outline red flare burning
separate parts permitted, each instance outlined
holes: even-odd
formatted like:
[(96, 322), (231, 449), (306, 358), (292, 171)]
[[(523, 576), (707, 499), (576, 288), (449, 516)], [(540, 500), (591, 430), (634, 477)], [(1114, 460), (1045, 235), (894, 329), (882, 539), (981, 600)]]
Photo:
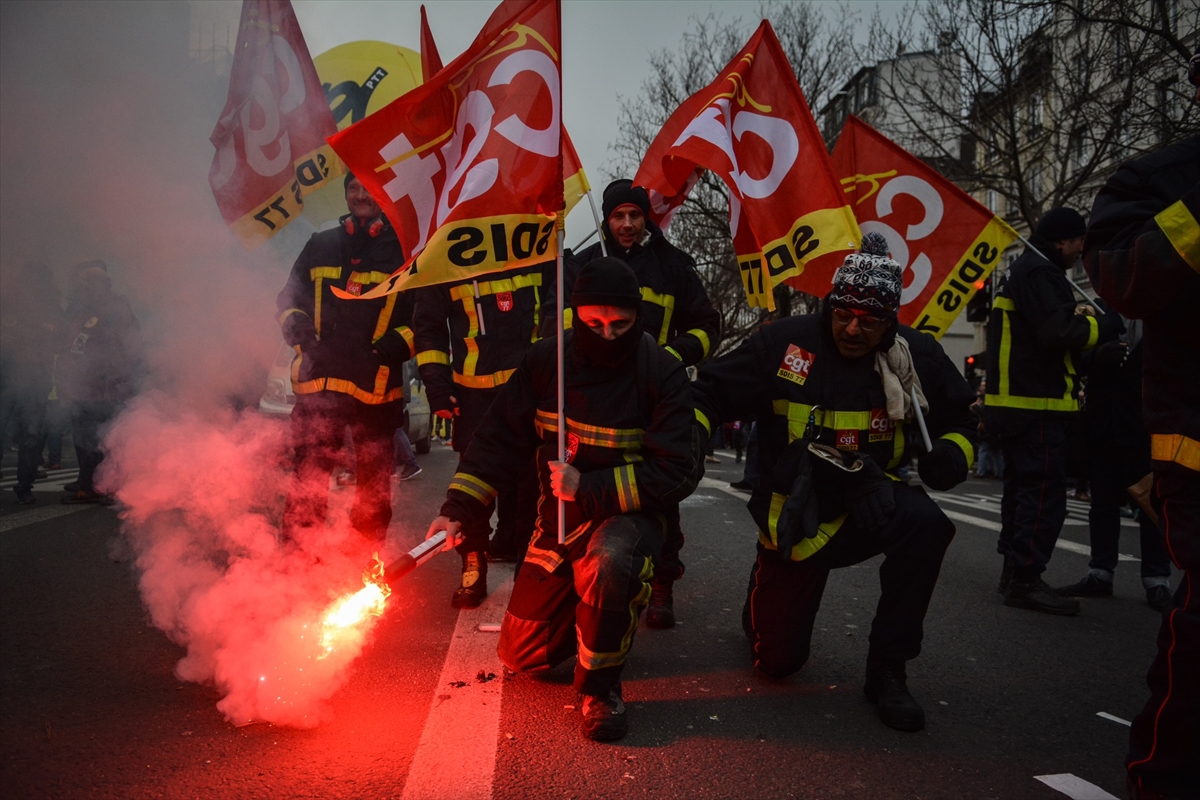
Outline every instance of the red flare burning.
[(325, 659), (350, 636), (357, 643), (365, 632), (358, 627), (370, 618), (382, 615), (386, 601), (391, 593), (391, 588), (384, 580), (385, 565), (375, 552), (371, 565), (363, 571), (364, 588), (340, 597), (329, 606), (322, 618), (321, 646), (324, 652), (317, 658)]

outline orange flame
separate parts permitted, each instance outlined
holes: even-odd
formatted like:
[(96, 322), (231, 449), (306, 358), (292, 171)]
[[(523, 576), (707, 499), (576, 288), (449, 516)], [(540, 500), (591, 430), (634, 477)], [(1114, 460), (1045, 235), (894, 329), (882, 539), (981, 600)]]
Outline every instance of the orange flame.
[(343, 642), (358, 635), (357, 627), (371, 616), (380, 616), (384, 610), (387, 597), (391, 594), (391, 590), (384, 580), (384, 564), (376, 552), (371, 565), (363, 573), (364, 588), (338, 598), (327, 610), (322, 620), (321, 645), (324, 652), (317, 658), (325, 659)]

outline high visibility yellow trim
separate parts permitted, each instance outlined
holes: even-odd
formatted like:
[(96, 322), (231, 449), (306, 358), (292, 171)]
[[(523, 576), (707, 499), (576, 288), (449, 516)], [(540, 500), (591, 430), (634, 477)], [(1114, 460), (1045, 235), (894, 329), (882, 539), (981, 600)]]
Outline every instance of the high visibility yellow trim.
[(341, 278), (342, 271), (342, 267), (326, 266), (316, 267), (310, 269), (310, 279), (314, 281), (318, 279), (332, 279), (336, 280)]
[(993, 308), (1009, 311), (1014, 311), (1016, 308), (1014, 301), (1009, 298), (1001, 296), (997, 296), (993, 302)]
[(950, 441), (956, 444), (962, 451), (966, 458), (968, 472), (974, 463), (975, 454), (974, 447), (967, 438), (957, 433), (952, 432), (943, 435), (938, 438)]
[(1200, 441), (1191, 438), (1181, 434), (1152, 434), (1151, 439), (1151, 460), (1174, 462), (1194, 471), (1200, 471)]
[[(637, 449), (644, 443), (645, 431), (639, 428), (629, 429), (612, 428), (581, 423), (567, 417), (567, 430), (578, 437), (581, 443), (601, 447), (619, 449)], [(535, 427), (541, 436), (547, 433), (558, 433), (558, 420), (557, 413), (539, 409), (535, 415)]]
[(452, 377), (454, 382), (467, 388), (480, 389), (492, 389), (497, 388), (507, 382), (516, 369), (498, 371), (492, 374), (479, 376), (454, 373)]
[(622, 513), (627, 513), (640, 509), (640, 501), (634, 469), (634, 465), (628, 464), (614, 469), (615, 482), (620, 506)]
[(573, 308), (568, 308), (563, 310), (563, 325), (565, 330), (572, 328), (573, 322)]
[(598, 653), (590, 650), (580, 642), (577, 646), (579, 662), (587, 669), (593, 670), (620, 665), (624, 663), (630, 651), (633, 636), (637, 628), (641, 609), (648, 605), (652, 590), (649, 582), (653, 575), (652, 559), (645, 558), (639, 576), (642, 586), (638, 593), (629, 603), (630, 621), (620, 643), (617, 652)]
[(368, 405), (378, 405), (403, 398), (403, 387), (398, 386), (388, 391), (387, 385), (390, 374), (390, 367), (380, 366), (377, 371), (373, 391), (367, 392), (351, 381), (339, 378), (317, 378), (303, 382), (297, 382), (299, 358), (293, 365), (293, 392), (298, 395), (316, 393), (322, 391), (333, 391), (349, 395)]
[[(539, 272), (513, 276), (512, 277), (478, 282), (478, 296), (481, 297), (533, 287), (540, 287), (542, 283), (542, 276)], [(451, 287), (450, 296), (452, 300), (459, 301), (467, 297), (475, 298), (475, 282), (461, 284)]]
[(416, 358), (418, 366), (426, 364), (437, 364), (450, 365), (450, 360), (449, 354), (443, 351), (428, 350), (417, 353)]
[(308, 317), (308, 314), (302, 310), (297, 308), (289, 308), (279, 314), (277, 318), (278, 322), (282, 326), (286, 319), (293, 314), (299, 314)]
[[(546, 570), (548, 573), (552, 573), (564, 563), (564, 557), (557, 547), (547, 548), (539, 547), (537, 543), (540, 539), (542, 532), (540, 527), (543, 521), (539, 517), (538, 524), (539, 528), (527, 551), (525, 561)], [(595, 525), (591, 520), (580, 525), (565, 536), (565, 546), (569, 546)]]
[(1003, 310), (999, 354), (998, 392), (994, 394), (990, 393), (986, 394), (984, 400), (986, 406), (1014, 408), (1026, 410), (1039, 410), (1073, 412), (1079, 409), (1078, 401), (1073, 395), (1074, 377), (1076, 373), (1070, 353), (1065, 354), (1064, 359), (1066, 392), (1062, 398), (1047, 398), (1012, 395), (1010, 389), (1011, 384), (1009, 371), (1011, 360), (1012, 341), (1010, 313), (1017, 308), (1011, 299), (1006, 297), (996, 297), (992, 307)]
[(711, 436), (712, 428), (710, 421), (705, 414), (698, 409), (694, 409), (694, 414), (696, 419), (705, 429), (709, 436)]
[(1183, 201), (1179, 200), (1155, 216), (1155, 221), (1183, 260), (1194, 270), (1200, 273), (1200, 225), (1195, 217)]
[(901, 421), (896, 421), (893, 430), (893, 455), (887, 466), (887, 470), (892, 470), (898, 467), (904, 455), (906, 439), (905, 438), (905, 424)]
[(415, 348), (415, 339), (414, 332), (408, 326), (400, 326), (394, 329), (404, 340), (408, 346), (411, 353)]
[(384, 306), (379, 315), (375, 329), (373, 333), (372, 342), (378, 341), (387, 331), (398, 295), (393, 294), (388, 296)]
[[(849, 515), (844, 513), (833, 520), (818, 525), (817, 533), (812, 537), (804, 539), (793, 546), (788, 556), (790, 560), (801, 561), (810, 557), (820, 550), (840, 529)], [(788, 496), (772, 492), (768, 516), (769, 532), (759, 531), (759, 541), (767, 549), (778, 550), (778, 542), (777, 523)]]
[(365, 285), (377, 284), (386, 281), (390, 276), (390, 274), (377, 271), (371, 271), (369, 272), (351, 272), (349, 282)]
[[(833, 430), (870, 430), (871, 418), (871, 411), (841, 411), (818, 408), (813, 416), (817, 426)], [(789, 401), (785, 399), (775, 399), (772, 404), (775, 414), (788, 418), (789, 442), (802, 437), (813, 409), (811, 405)]]
[(1093, 348), (1097, 343), (1099, 334), (1098, 321), (1094, 316), (1086, 316), (1089, 327), (1089, 333), (1087, 341), (1082, 349), (1089, 350)]
[(661, 328), (657, 335), (657, 342), (660, 346), (665, 345), (675, 304), (675, 296), (667, 294), (661, 294), (646, 286), (641, 286), (641, 293), (643, 301), (664, 307), (664, 314)]
[(709, 337), (705, 331), (701, 329), (689, 329), (686, 333), (696, 337), (700, 342), (702, 346), (702, 359), (708, 357), (711, 346)]
[(456, 472), (450, 482), (448, 488), (460, 491), (474, 498), (484, 505), (489, 504), (497, 495), (497, 490), (489, 484), (478, 477), (462, 472)]
[(665, 346), (664, 350), (677, 359), (677, 360), (682, 361), (682, 356), (673, 348), (669, 346)]

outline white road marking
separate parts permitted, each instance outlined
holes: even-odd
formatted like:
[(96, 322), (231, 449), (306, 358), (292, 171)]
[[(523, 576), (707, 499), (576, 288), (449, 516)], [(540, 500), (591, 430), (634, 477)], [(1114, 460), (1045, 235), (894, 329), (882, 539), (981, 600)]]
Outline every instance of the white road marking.
[(38, 523), (87, 509), (96, 507), (96, 504), (63, 505), (58, 504), (50, 506), (44, 506), (28, 511), (20, 512), (0, 517), (0, 533), (6, 532), (29, 525)]
[(1097, 786), (1072, 774), (1067, 773), (1050, 775), (1034, 776), (1035, 779), (1075, 800), (1118, 800), (1120, 799)]
[(1096, 716), (1115, 722), (1128, 727), (1131, 727), (1131, 722), (1103, 711), (1101, 712), (1097, 712)]
[[(78, 477), (78, 469), (60, 469), (48, 471), (47, 478), (34, 480), (34, 489), (40, 491), (56, 489), (60, 491), (65, 484), (75, 481)], [(10, 488), (16, 485), (18, 479), (14, 478), (0, 480), (0, 489)]]
[[(950, 519), (966, 523), (989, 530), (999, 532), (1002, 525), (996, 521), (986, 519), (943, 508), (943, 512)], [(1089, 546), (1063, 539), (1060, 535), (1056, 543), (1056, 548), (1083, 555), (1090, 556), (1091, 552)], [(1125, 561), (1140, 562), (1139, 558), (1126, 554), (1118, 554), (1119, 561)], [(934, 498), (940, 500), (945, 498)]]
[[(988, 499), (979, 495), (966, 495), (979, 499), (980, 502), (966, 499), (962, 496), (944, 494), (930, 495), (937, 503), (946, 502), (972, 508), (976, 510), (991, 513), (1000, 513), (999, 502), (993, 503)], [(1078, 510), (1070, 511), (1064, 522), (1064, 526), (1086, 526), (1090, 524), (1088, 520), (1085, 507), (1082, 513)], [(1121, 518), (1120, 523), (1122, 527), (1138, 529), (1138, 522), (1126, 518)]]
[(700, 480), (699, 486), (705, 488), (721, 491), (737, 498), (745, 502), (751, 496), (747, 493), (739, 491), (730, 487), (728, 482), (719, 481), (705, 477)]
[[(403, 800), (444, 800), (450, 791), (456, 800), (491, 800), (503, 690), (503, 668), (496, 651), (496, 635), (478, 632), (480, 626), (504, 615), (512, 589), (512, 566), (505, 564), (489, 564), (489, 576), (501, 581), (479, 608), (460, 612), (421, 738), (415, 753), (402, 796)], [(481, 672), (495, 674), (493, 679), (481, 683), (476, 676)]]

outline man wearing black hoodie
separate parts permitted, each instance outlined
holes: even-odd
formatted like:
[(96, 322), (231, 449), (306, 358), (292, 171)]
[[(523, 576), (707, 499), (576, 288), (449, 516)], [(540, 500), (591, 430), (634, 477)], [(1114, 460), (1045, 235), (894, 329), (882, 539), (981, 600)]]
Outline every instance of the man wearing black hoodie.
[(1101, 338), (1119, 334), (1120, 320), (1116, 314), (1096, 315), (1092, 306), (1077, 303), (1065, 272), (1078, 262), (1087, 226), (1079, 212), (1063, 207), (1049, 210), (1038, 223), (1032, 243), (1001, 277), (988, 328), (988, 379), (985, 397), (985, 420), (989, 431), (999, 437), (1004, 458), (1003, 491), (998, 551), (1004, 558), (999, 591), (1005, 595), (1005, 605), (1061, 615), (1079, 614), (1079, 601), (1055, 592), (1040, 578), (1050, 559), (1066, 515), (1066, 487), (1067, 419), (1079, 410), (1078, 362), (1082, 352), (1094, 348)]
[[(604, 220), (602, 227), (603, 244), (597, 243), (570, 257), (564, 264), (564, 304), (570, 306), (576, 278), (583, 266), (607, 254), (625, 261), (637, 277), (642, 298), (639, 314), (644, 329), (657, 343), (686, 367), (696, 365), (707, 359), (720, 340), (721, 315), (714, 309), (700, 280), (691, 257), (667, 241), (661, 230), (649, 219), (650, 205), (647, 192), (627, 179), (612, 181), (604, 191), (602, 205)], [(647, 616), (647, 626), (663, 629), (674, 627), (673, 583), (683, 575), (684, 566), (678, 555), (685, 541), (680, 526), (679, 509), (669, 511), (669, 532), (660, 557), (655, 564), (655, 580)], [(553, 329), (556, 309), (554, 305), (555, 292), (549, 289), (542, 317), (545, 336)], [(570, 309), (564, 313), (564, 327), (571, 327)]]

